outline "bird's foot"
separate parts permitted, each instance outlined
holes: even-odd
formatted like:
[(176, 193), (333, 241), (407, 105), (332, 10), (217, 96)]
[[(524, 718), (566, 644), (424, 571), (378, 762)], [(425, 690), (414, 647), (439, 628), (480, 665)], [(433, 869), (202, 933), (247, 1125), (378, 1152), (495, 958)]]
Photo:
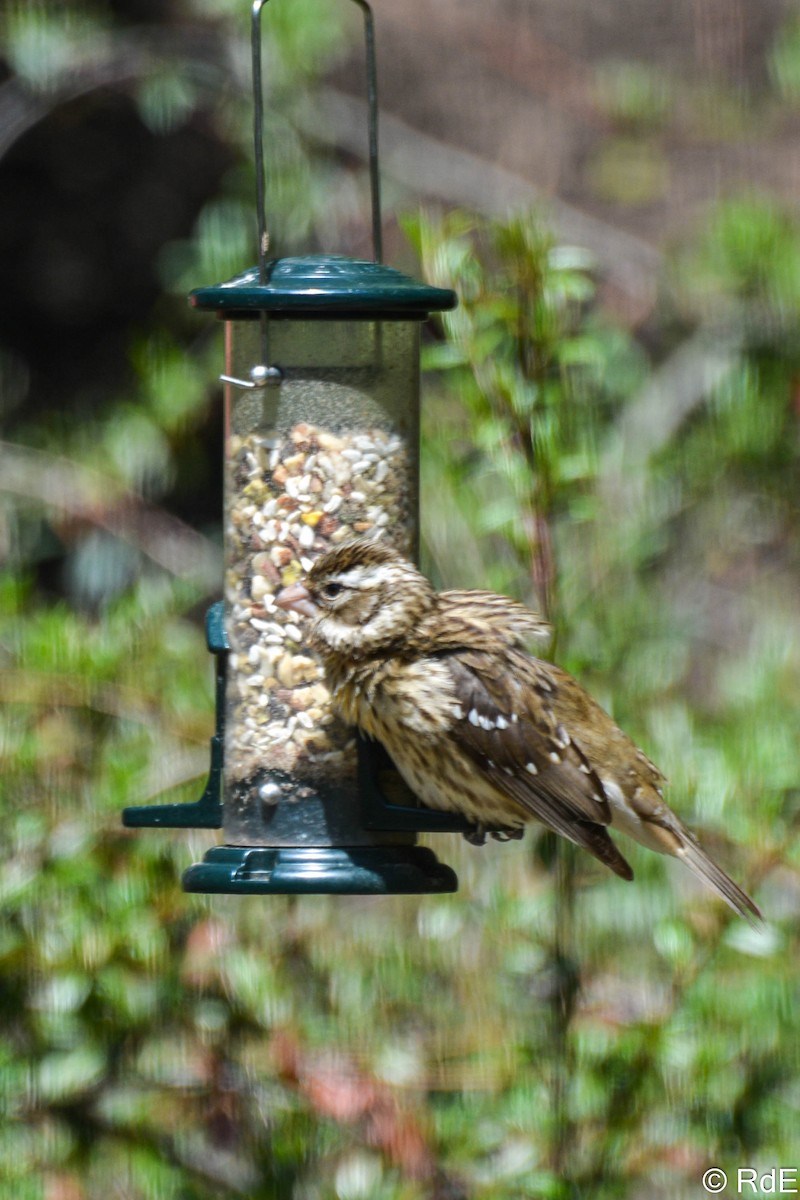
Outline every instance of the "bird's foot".
[(521, 839), (524, 835), (524, 827), (514, 827), (488, 830), (481, 823), (463, 833), (464, 839), (472, 845), (482, 846), (486, 843), (487, 833), (495, 840), (502, 842)]
[(519, 840), (523, 838), (525, 832), (524, 827), (514, 827), (501, 829), (491, 831), (491, 837), (500, 842), (507, 842), (511, 840)]
[(477, 846), (483, 846), (486, 841), (486, 831), (483, 825), (479, 824), (464, 832), (462, 836), (469, 844)]

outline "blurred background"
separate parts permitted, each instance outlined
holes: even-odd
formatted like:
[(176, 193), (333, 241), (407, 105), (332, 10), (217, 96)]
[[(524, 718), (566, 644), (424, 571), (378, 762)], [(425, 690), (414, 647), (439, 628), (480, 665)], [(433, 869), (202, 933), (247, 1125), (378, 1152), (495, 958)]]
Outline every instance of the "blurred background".
[[(798, 1027), (800, 584), (800, 8), (788, 0), (684, 0), (668, 5), (617, 0), (376, 0), (387, 262), (459, 292), (461, 307), (425, 333), (423, 564), (439, 586), (493, 586), (551, 614), (557, 653), (671, 777), (671, 802), (766, 911), (763, 932), (736, 921), (677, 867), (632, 848), (633, 886), (530, 831), (524, 842), (473, 849), (451, 834), (428, 840), (461, 877), (453, 897), (212, 899), (181, 894), (179, 873), (212, 843), (212, 834), (121, 830), (124, 805), (200, 795), (213, 725), (212, 669), (202, 619), (221, 589), (221, 344), (217, 324), (188, 310), (187, 290), (233, 276), (255, 261), (248, 15), (245, 0), (83, 0), (60, 4), (6, 2), (0, 15), (0, 740), (3, 835), (0, 857), (0, 1192), (19, 1200), (228, 1200), (514, 1200), (521, 1197), (699, 1197), (706, 1168), (797, 1168)], [(354, 4), (276, 0), (264, 13), (269, 227), (276, 252), (370, 254), (361, 17)]]

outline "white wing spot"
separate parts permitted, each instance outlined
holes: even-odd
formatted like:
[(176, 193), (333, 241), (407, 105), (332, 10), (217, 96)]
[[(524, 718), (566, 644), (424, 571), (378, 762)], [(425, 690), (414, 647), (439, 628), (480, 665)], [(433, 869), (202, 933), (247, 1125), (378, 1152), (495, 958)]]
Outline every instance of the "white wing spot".
[(578, 769), (582, 772), (587, 775), (591, 774), (591, 769), (588, 764), (584, 762), (579, 762)]
[(555, 751), (551, 751), (548, 756), (553, 763), (558, 764), (562, 762), (560, 755)]
[(470, 710), (468, 715), (468, 719), (470, 723), (477, 727), (480, 723), (480, 719), (477, 710), (474, 708)]
[(557, 744), (564, 749), (568, 748), (570, 744), (570, 737), (563, 725), (559, 725), (557, 729)]
[(603, 778), (601, 781), (603, 789), (607, 798), (613, 803), (623, 807), (627, 807), (627, 802), (626, 798), (617, 782), (609, 778)]
[(479, 714), (478, 721), (480, 727), (486, 731), (492, 730), (494, 724), (490, 718), (480, 715)]
[(495, 722), (496, 728), (502, 730), (508, 728), (508, 722), (503, 715), (498, 715)]
[(519, 719), (517, 714), (512, 712), (511, 717), (511, 722), (513, 723), (517, 723)]
[(533, 762), (528, 762), (525, 767), (525, 770), (532, 775), (538, 775), (538, 769)]
[(460, 704), (454, 704), (451, 708), (452, 713), (454, 717), (458, 720), (463, 719), (464, 715), (463, 709)]

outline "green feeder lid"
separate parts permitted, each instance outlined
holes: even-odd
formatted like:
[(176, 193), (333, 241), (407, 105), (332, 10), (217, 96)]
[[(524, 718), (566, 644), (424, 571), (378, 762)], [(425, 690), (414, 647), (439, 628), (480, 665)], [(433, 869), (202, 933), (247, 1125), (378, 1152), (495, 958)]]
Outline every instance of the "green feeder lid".
[(192, 307), (224, 313), (268, 311), (275, 314), (317, 316), (336, 315), (381, 314), (399, 319), (419, 319), (429, 312), (453, 309), (457, 303), (456, 294), (450, 290), (428, 286), (394, 269), (377, 262), (353, 260), (342, 256), (319, 256), (289, 257), (270, 261), (266, 264), (267, 282), (261, 285), (257, 266), (226, 282), (193, 290), (189, 297)]

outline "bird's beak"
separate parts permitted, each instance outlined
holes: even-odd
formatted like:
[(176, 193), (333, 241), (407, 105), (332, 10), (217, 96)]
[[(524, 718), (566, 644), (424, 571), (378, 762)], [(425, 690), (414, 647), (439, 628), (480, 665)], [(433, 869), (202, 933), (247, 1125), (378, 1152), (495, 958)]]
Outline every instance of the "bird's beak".
[(275, 604), (279, 607), (309, 617), (315, 617), (318, 611), (307, 588), (299, 583), (294, 583), (282, 589), (275, 597)]

